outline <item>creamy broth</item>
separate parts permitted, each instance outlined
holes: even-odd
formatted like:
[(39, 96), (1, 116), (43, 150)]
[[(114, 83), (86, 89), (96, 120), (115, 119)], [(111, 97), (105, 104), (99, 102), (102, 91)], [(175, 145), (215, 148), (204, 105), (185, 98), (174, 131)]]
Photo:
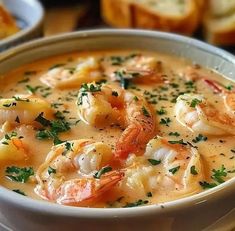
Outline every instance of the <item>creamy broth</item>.
[[(132, 152), (118, 164), (109, 163), (102, 167), (108, 166), (117, 172), (121, 169), (122, 175), (121, 179), (111, 187), (103, 192), (88, 203), (80, 204), (72, 203), (68, 205), (96, 207), (128, 207), (146, 205), (174, 200), (198, 193), (220, 184), (234, 176), (235, 172), (235, 153), (234, 134), (226, 131), (222, 134), (209, 134), (196, 131), (181, 123), (176, 115), (175, 108), (177, 96), (185, 94), (196, 94), (203, 95), (207, 102), (212, 105), (223, 114), (229, 115), (232, 127), (235, 120), (234, 109), (228, 109), (224, 103), (223, 93), (233, 93), (234, 83), (214, 72), (193, 64), (186, 60), (168, 55), (141, 51), (101, 51), (97, 52), (79, 52), (53, 57), (23, 66), (4, 75), (0, 80), (1, 91), (0, 95), (2, 99), (15, 97), (16, 104), (22, 99), (22, 95), (33, 94), (49, 103), (54, 115), (46, 121), (61, 119), (68, 124), (68, 129), (57, 134), (57, 138), (61, 141), (69, 141), (83, 139), (91, 139), (97, 142), (102, 142), (110, 147), (115, 153), (115, 146), (125, 127), (117, 123), (103, 121), (102, 123), (93, 125), (84, 122), (79, 116), (77, 100), (80, 86), (55, 86), (48, 86), (42, 76), (57, 68), (66, 69), (73, 73), (79, 58), (95, 57), (98, 63), (99, 75), (99, 81), (105, 79), (106, 83), (101, 82), (99, 86), (111, 84), (120, 88), (120, 81), (114, 81), (109, 75), (110, 70), (120, 79), (120, 74), (125, 77), (126, 73), (123, 69), (127, 62), (140, 62), (136, 57), (151, 57), (150, 64), (154, 66), (153, 71), (149, 75), (157, 76), (162, 81), (146, 81), (143, 73), (143, 82), (137, 80), (142, 74), (138, 68), (131, 72), (132, 79), (124, 82), (128, 84), (126, 91), (143, 98), (149, 103), (147, 113), (143, 110), (143, 116), (147, 117), (150, 112), (156, 124), (152, 138), (153, 144), (149, 144), (150, 152), (154, 154), (154, 142), (162, 142), (166, 140), (169, 149), (175, 145), (184, 152), (193, 150), (199, 153), (200, 159), (200, 170), (196, 164), (189, 165), (187, 161), (193, 158), (186, 155), (182, 158), (174, 157), (174, 161), (180, 159), (179, 164), (173, 164), (173, 168), (168, 168), (167, 163), (146, 154), (146, 143), (138, 151)], [(34, 191), (39, 179), (34, 177), (39, 167), (45, 160), (53, 145), (53, 137), (37, 137), (39, 130), (50, 130), (50, 126), (45, 126), (41, 124), (23, 124), (17, 118), (14, 124), (4, 123), (0, 134), (3, 145), (9, 145), (9, 140), (19, 137), (24, 146), (25, 156), (19, 160), (14, 160), (14, 153), (9, 153), (13, 158), (1, 157), (1, 146), (0, 150), (0, 184), (8, 189), (23, 193), (27, 196), (37, 199), (48, 199), (56, 203), (56, 198), (46, 198), (45, 194), (40, 196)], [(34, 172), (24, 184), (6, 176), (12, 174), (12, 168), (7, 174), (6, 169), (13, 166), (20, 167), (32, 167)], [(81, 173), (79, 168), (73, 171), (71, 178), (92, 178), (101, 168), (92, 171), (88, 174)], [(178, 178), (177, 174), (183, 174), (190, 166), (189, 180), (184, 184), (184, 177)], [(193, 111), (202, 101), (194, 98), (188, 104)], [(49, 165), (50, 171), (49, 177), (55, 174), (56, 169)], [(7, 102), (0, 109), (11, 107)], [(215, 80), (216, 86), (210, 83)], [(145, 71), (145, 66), (141, 66)], [(114, 90), (112, 94), (117, 94)], [(138, 63), (134, 67), (138, 67)], [(56, 75), (60, 75), (59, 71)]]

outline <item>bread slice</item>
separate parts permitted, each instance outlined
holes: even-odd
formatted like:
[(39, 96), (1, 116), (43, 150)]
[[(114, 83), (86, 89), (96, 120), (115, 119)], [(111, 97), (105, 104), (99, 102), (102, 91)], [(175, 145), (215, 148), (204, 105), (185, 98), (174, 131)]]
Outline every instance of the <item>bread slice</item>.
[(210, 0), (209, 3), (209, 9), (210, 9), (206, 14), (205, 13), (203, 25), (204, 23), (204, 31), (205, 37), (208, 42), (213, 44), (216, 45), (234, 45), (235, 43), (235, 0)]
[(108, 24), (115, 27), (124, 28), (132, 27), (132, 23), (131, 6), (130, 2), (127, 0), (101, 0), (101, 14), (104, 21)]
[(138, 28), (157, 29), (164, 31), (176, 32), (178, 33), (191, 35), (195, 31), (198, 25), (199, 19), (199, 14), (197, 5), (195, 1), (191, 0), (157, 0), (153, 1), (149, 0), (135, 0), (135, 6), (133, 10), (134, 26)]
[(199, 10), (202, 0), (101, 0), (101, 6), (103, 19), (109, 24), (113, 26), (122, 27), (142, 28), (147, 29), (158, 29), (164, 31), (176, 32), (183, 34), (192, 34), (196, 29), (199, 23), (200, 14)]
[(17, 27), (15, 22), (13, 18), (7, 10), (1, 5), (0, 6), (0, 39), (7, 37), (15, 33), (19, 30)]

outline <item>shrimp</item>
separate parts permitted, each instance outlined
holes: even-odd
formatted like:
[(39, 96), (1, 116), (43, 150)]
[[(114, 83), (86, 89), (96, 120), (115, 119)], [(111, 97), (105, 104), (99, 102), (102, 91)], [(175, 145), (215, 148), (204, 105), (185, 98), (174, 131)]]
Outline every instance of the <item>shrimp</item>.
[(143, 97), (135, 94), (130, 91), (125, 90), (115, 85), (111, 85), (103, 84), (105, 85), (90, 84), (81, 89), (78, 96), (78, 113), (81, 119), (86, 123), (93, 126), (108, 123), (117, 123), (125, 128), (121, 136), (116, 143), (116, 147), (115, 156), (121, 159), (126, 159), (131, 152), (141, 153), (147, 143), (155, 134), (155, 117), (149, 105)]
[(177, 120), (184, 126), (185, 126), (192, 131), (208, 135), (224, 135), (235, 134), (235, 116), (231, 116), (231, 115), (222, 109), (221, 104), (219, 109), (216, 105), (212, 104), (201, 95), (195, 94), (185, 94), (178, 97), (175, 106), (175, 112)]
[(200, 188), (199, 181), (203, 180), (204, 172), (200, 155), (197, 150), (197, 149), (186, 144), (173, 144), (165, 138), (157, 136), (149, 141), (143, 156), (130, 155), (126, 162), (125, 175), (123, 179), (120, 183), (119, 188), (124, 196), (127, 197), (130, 195), (136, 199), (141, 198), (145, 198), (148, 192), (152, 192), (153, 194), (157, 195), (163, 191), (172, 191), (174, 194), (182, 192), (192, 194), (201, 190)]
[(199, 70), (197, 70), (201, 68), (197, 66), (193, 67), (189, 66), (191, 67), (186, 68), (186, 70), (183, 74), (186, 79), (192, 81), (196, 81), (200, 80), (202, 81), (208, 86), (212, 89), (215, 94), (218, 94), (223, 98), (224, 104), (229, 114), (230, 113), (235, 114), (235, 90), (230, 90), (226, 89), (223, 85), (218, 82), (213, 80), (207, 79), (203, 73)]
[(123, 172), (113, 170), (104, 174), (98, 179), (94, 178), (94, 174), (102, 168), (108, 165), (113, 155), (110, 147), (100, 142), (95, 142), (88, 139), (81, 139), (67, 142), (54, 146), (47, 156), (46, 160), (38, 169), (36, 176), (38, 183), (35, 189), (36, 193), (43, 198), (60, 204), (78, 206), (86, 206), (97, 201), (105, 192), (112, 189), (123, 177)]
[(200, 186), (198, 182), (204, 178), (204, 172), (202, 163), (200, 155), (197, 150), (197, 149), (193, 147), (186, 143), (179, 144), (174, 142), (158, 136), (151, 140), (147, 145), (146, 151), (144, 156), (149, 159), (158, 161), (161, 163), (158, 165), (163, 165), (163, 168), (161, 168), (161, 173), (163, 181), (162, 183), (163, 187), (165, 183), (169, 191), (171, 185), (178, 189), (189, 190), (193, 191), (195, 194), (195, 191), (200, 191)]
[(12, 98), (4, 99), (0, 99), (0, 124), (4, 124), (6, 122), (11, 125), (15, 126), (23, 124), (30, 124), (34, 125), (38, 123), (35, 120), (40, 113), (43, 113), (45, 118), (50, 119), (53, 117), (53, 111), (50, 104), (46, 101), (40, 98), (33, 95), (19, 95), (21, 96), (16, 96)]
[(121, 81), (122, 78), (131, 80), (136, 83), (145, 84), (154, 83), (163, 83), (164, 79), (162, 75), (162, 63), (154, 57), (150, 56), (144, 56), (140, 54), (133, 54), (135, 55), (123, 56), (112, 56), (105, 59), (102, 63), (103, 70), (105, 75), (109, 77), (113, 81)]
[(78, 65), (74, 68), (68, 67), (56, 67), (50, 70), (40, 78), (41, 82), (49, 86), (49, 87), (65, 89), (63, 88), (69, 88), (80, 87), (83, 83), (100, 80), (102, 76), (101, 74), (100, 67), (98, 60), (93, 57), (89, 57), (85, 59), (81, 57), (78, 61)]
[(211, 87), (214, 92), (214, 93), (219, 94), (222, 96), (224, 103), (228, 112), (232, 112), (230, 113), (235, 114), (235, 91), (233, 90), (230, 91), (225, 88), (220, 84), (218, 82), (207, 79), (204, 79), (204, 82), (209, 86)]
[(16, 161), (25, 160), (28, 158), (27, 153), (27, 148), (25, 144), (22, 140), (24, 137), (18, 136), (18, 134), (14, 131), (9, 134), (5, 134), (4, 139), (3, 137), (0, 141), (0, 162), (3, 161)]

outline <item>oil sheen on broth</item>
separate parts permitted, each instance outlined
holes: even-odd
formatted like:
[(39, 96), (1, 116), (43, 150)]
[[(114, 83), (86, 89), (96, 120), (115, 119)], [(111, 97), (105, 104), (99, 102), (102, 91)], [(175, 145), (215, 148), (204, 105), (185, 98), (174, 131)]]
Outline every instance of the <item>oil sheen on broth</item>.
[(234, 136), (235, 132), (235, 92), (234, 83), (214, 72), (201, 67), (181, 58), (142, 51), (101, 51), (97, 52), (79, 52), (53, 57), (23, 66), (1, 77), (0, 121), (1, 125), (0, 162), (0, 185), (21, 194), (40, 200), (46, 200), (65, 205), (95, 207), (133, 207), (170, 201), (202, 192), (218, 185), (233, 177), (235, 172), (234, 158), (235, 154)]

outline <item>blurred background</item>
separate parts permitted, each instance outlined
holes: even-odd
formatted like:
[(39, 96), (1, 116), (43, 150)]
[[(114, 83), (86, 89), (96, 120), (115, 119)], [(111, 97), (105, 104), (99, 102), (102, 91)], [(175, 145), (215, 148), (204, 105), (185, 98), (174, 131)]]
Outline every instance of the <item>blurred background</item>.
[[(223, 48), (235, 53), (235, 0), (140, 0), (136, 1), (120, 0), (24, 0), (0, 0), (0, 9), (2, 3), (10, 13), (12, 17), (16, 19), (18, 28), (9, 32), (8, 36), (30, 27), (35, 29), (32, 32), (12, 45), (37, 37), (39, 33), (39, 26), (37, 30), (32, 26), (36, 24), (34, 19), (38, 11), (37, 7), (31, 10), (25, 9), (31, 7), (32, 2), (35, 7), (40, 1), (45, 9), (45, 16), (41, 24), (42, 20), (39, 15), (37, 20), (40, 21), (40, 30), (42, 24), (42, 31), (40, 31), (41, 36), (50, 36), (73, 31), (77, 31), (85, 29), (112, 28), (137, 28), (171, 32), (193, 37)], [(5, 35), (9, 28), (3, 14), (2, 19), (0, 11), (0, 38), (5, 36), (1, 36), (1, 29), (5, 26), (6, 30)], [(6, 44), (3, 49), (9, 48), (12, 44)], [(1, 50), (1, 40), (0, 42), (0, 52)], [(14, 21), (11, 25), (14, 27)]]
[(45, 8), (46, 12), (46, 16), (44, 26), (44, 35), (47, 36), (54, 34), (82, 29), (96, 28), (101, 27), (106, 27), (109, 25), (105, 25), (101, 18), (100, 11), (100, 1), (98, 0), (40, 0)]
[[(125, 18), (125, 8), (121, 6), (126, 0), (51, 0), (40, 0), (45, 8), (46, 10), (46, 16), (44, 26), (44, 36), (49, 36), (55, 34), (71, 31), (84, 29), (103, 28), (117, 27), (122, 28), (126, 28), (130, 27), (119, 17)], [(200, 22), (195, 26), (191, 24), (185, 26), (187, 19), (178, 27), (172, 29), (172, 25), (161, 25), (153, 26), (147, 23), (138, 25), (133, 27), (158, 30), (170, 31), (181, 34), (185, 34), (205, 41), (221, 47), (230, 51), (231, 52), (235, 52), (235, 7), (235, 0), (191, 0), (199, 3), (200, 8), (199, 11), (201, 15), (198, 15)], [(205, 19), (202, 19), (203, 15), (212, 15), (208, 21), (208, 23), (204, 23)], [(144, 13), (137, 17), (143, 17), (143, 21), (148, 21), (148, 17)], [(219, 35), (220, 31), (227, 30), (227, 28), (231, 28), (227, 34)], [(103, 11), (116, 10), (116, 15), (111, 15), (112, 12), (105, 12)], [(104, 6), (104, 2), (111, 2), (112, 6)], [(221, 27), (218, 32), (213, 29), (213, 27)], [(185, 30), (185, 27), (192, 27), (188, 30)], [(206, 29), (210, 32), (205, 32)], [(154, 0), (153, 3), (158, 1)], [(180, 3), (184, 2), (179, 0)], [(115, 4), (120, 4), (116, 6)]]

